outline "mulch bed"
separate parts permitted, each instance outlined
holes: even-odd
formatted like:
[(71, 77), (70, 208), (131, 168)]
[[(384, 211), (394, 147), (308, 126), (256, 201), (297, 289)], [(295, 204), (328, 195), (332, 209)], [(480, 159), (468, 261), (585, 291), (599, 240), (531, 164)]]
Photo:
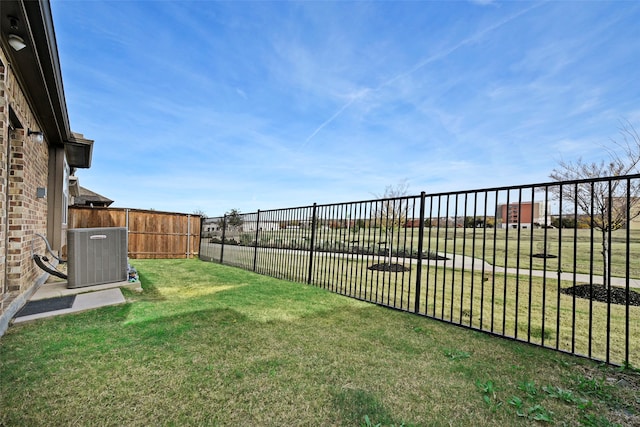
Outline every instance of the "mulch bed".
[[(591, 285), (589, 284), (583, 284), (561, 289), (562, 294), (574, 295), (579, 298), (590, 299), (594, 301), (607, 303), (609, 300), (609, 293), (604, 285), (598, 284)], [(610, 301), (612, 304), (627, 305), (627, 300), (626, 289), (612, 286), (610, 294)], [(640, 293), (633, 290), (629, 290), (629, 305), (634, 306), (640, 306)]]
[(410, 269), (399, 264), (393, 264), (382, 263), (378, 264), (375, 264), (368, 267), (366, 267), (370, 270), (377, 271), (394, 272), (398, 272), (409, 271)]
[(550, 254), (544, 253), (537, 253), (530, 256), (537, 258), (548, 258), (546, 259), (553, 258), (557, 258), (557, 255)]

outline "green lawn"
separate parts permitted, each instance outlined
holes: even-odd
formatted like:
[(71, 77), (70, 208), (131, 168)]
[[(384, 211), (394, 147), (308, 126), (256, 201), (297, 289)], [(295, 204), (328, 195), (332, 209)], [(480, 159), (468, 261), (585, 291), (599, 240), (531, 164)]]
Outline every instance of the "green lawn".
[(497, 338), (414, 315), (382, 308), (312, 287), (262, 276), (238, 269), (194, 260), (140, 260), (133, 262), (141, 274), (143, 294), (127, 293), (128, 304), (12, 326), (0, 340), (0, 425), (326, 425), (360, 425), (479, 426), (548, 424), (600, 426), (615, 425), (638, 425), (640, 409), (640, 377), (635, 370), (620, 370), (533, 346)]
[[(495, 272), (489, 267), (474, 271), (450, 268), (432, 263), (421, 267), (419, 310), (421, 314), (560, 350), (618, 364), (640, 365), (640, 306), (627, 306), (574, 297), (559, 291), (574, 285), (572, 280), (557, 281), (557, 274), (550, 273), (548, 278)], [(318, 286), (345, 295), (409, 311), (415, 311), (416, 295), (417, 265), (406, 260), (400, 260), (408, 270), (400, 273), (369, 271), (368, 266), (385, 261), (383, 257), (364, 257), (357, 254), (339, 254), (328, 252), (315, 252), (311, 281)], [(256, 271), (263, 274), (304, 283), (308, 281), (309, 251), (282, 251), (260, 247), (256, 259), (253, 248), (242, 246), (225, 246), (224, 263), (252, 270), (255, 262)], [(212, 252), (209, 247), (203, 247), (209, 256)]]

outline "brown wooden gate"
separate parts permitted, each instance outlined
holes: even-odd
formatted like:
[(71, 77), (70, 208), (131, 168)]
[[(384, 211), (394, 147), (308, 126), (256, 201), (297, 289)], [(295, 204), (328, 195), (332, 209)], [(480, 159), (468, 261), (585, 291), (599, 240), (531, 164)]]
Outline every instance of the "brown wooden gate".
[(70, 207), (68, 228), (123, 227), (128, 228), (128, 249), (129, 257), (133, 259), (182, 258), (190, 258), (198, 256), (200, 241), (201, 217), (196, 215), (124, 208)]

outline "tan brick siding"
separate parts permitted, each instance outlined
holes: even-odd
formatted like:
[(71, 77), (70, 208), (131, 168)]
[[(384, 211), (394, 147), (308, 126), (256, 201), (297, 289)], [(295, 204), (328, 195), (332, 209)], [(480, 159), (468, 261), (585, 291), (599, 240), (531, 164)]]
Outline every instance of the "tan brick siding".
[(7, 161), (8, 121), (8, 107), (5, 92), (5, 60), (3, 56), (0, 59), (0, 300), (2, 299), (1, 295), (7, 291), (5, 281), (6, 253), (6, 223), (7, 213), (6, 206), (7, 184)]
[[(32, 249), (41, 254), (45, 252), (45, 245), (42, 239), (36, 238), (36, 232), (46, 236), (47, 228), (47, 198), (37, 198), (37, 188), (47, 188), (49, 156), (49, 150), (46, 142), (38, 143), (27, 136), (27, 129), (39, 129), (38, 125), (15, 75), (9, 66), (4, 66), (2, 76), (0, 111), (2, 147), (1, 161), (3, 171), (0, 189), (0, 207), (2, 211), (2, 242), (0, 246), (1, 276), (3, 293), (13, 295), (23, 292), (33, 285), (42, 272), (31, 259)], [(10, 120), (9, 113), (10, 108), (20, 122), (13, 125), (22, 127), (13, 130), (9, 129)], [(4, 65), (8, 63), (3, 54), (0, 60)]]

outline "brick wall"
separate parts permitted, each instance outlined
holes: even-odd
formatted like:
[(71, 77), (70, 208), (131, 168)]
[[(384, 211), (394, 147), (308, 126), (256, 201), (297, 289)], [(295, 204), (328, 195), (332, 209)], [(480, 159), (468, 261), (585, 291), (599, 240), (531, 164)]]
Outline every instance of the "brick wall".
[(5, 90), (5, 59), (0, 56), (0, 301), (6, 290), (5, 278), (6, 264), (6, 222), (7, 214), (6, 207), (7, 185), (7, 164), (8, 118), (8, 105), (6, 101)]
[[(49, 149), (46, 142), (38, 143), (27, 135), (27, 129), (39, 129), (26, 97), (10, 66), (4, 66), (2, 76), (2, 95), (0, 105), (3, 111), (0, 116), (2, 123), (2, 154), (0, 158), (3, 170), (1, 192), (2, 226), (4, 241), (0, 246), (0, 260), (5, 259), (0, 272), (4, 282), (2, 290), (4, 294), (17, 295), (29, 289), (43, 272), (37, 267), (31, 258), (33, 248), (36, 253), (44, 254), (45, 246), (44, 241), (36, 237), (36, 232), (46, 236), (47, 228), (47, 197), (37, 198), (37, 188), (47, 188), (49, 156)], [(3, 55), (0, 59), (3, 65), (8, 63)], [(13, 125), (16, 129), (9, 129), (9, 125)]]

